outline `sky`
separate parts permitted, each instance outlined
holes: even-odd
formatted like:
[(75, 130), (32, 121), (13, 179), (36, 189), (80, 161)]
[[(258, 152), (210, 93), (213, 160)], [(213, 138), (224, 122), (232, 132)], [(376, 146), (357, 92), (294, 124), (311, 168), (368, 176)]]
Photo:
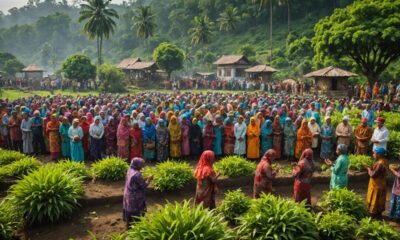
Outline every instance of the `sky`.
[[(27, 0), (0, 0), (0, 11), (1, 11), (6, 14), (8, 13), (8, 10), (14, 7), (19, 7), (17, 8), (24, 6), (29, 1)], [(112, 2), (117, 4), (123, 2), (123, 0), (112, 0)], [(72, 2), (72, 0), (67, 0), (70, 2)]]

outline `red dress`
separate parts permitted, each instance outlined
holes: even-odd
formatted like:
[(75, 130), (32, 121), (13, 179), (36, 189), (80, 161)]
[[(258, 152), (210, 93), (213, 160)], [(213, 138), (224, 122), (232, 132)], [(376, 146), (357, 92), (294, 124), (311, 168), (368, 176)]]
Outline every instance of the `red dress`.
[(142, 146), (142, 131), (140, 128), (134, 129), (136, 128), (131, 128), (130, 131), (130, 159), (137, 157), (143, 158), (142, 157), (142, 151), (143, 153)]
[(310, 194), (311, 186), (311, 179), (314, 169), (313, 165), (311, 161), (304, 158), (304, 159), (300, 160), (297, 165), (292, 174), (295, 178), (294, 183), (294, 195), (293, 197), (296, 202), (301, 202), (306, 199), (306, 204), (311, 205), (311, 192)]
[(82, 125), (80, 125), (82, 129), (84, 136), (82, 140), (83, 144), (84, 151), (86, 154), (89, 150), (89, 130), (90, 126), (86, 121), (82, 123), (80, 124)]
[(275, 175), (272, 170), (272, 167), (269, 161), (265, 160), (262, 160), (258, 165), (256, 171), (254, 179), (253, 196), (253, 198), (259, 198), (262, 192), (267, 193), (272, 193), (272, 181), (275, 177)]

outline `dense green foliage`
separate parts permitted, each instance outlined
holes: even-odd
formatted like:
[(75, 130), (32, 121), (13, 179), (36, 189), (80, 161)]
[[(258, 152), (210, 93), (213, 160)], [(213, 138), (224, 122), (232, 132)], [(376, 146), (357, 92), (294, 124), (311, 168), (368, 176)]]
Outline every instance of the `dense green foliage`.
[(389, 140), (387, 148), (388, 148), (387, 154), (389, 158), (398, 159), (400, 156), (400, 131), (390, 131), (389, 129)]
[(212, 210), (211, 212), (199, 205), (194, 208), (192, 203), (186, 201), (181, 204), (177, 203), (174, 204), (168, 203), (162, 207), (159, 207), (158, 211), (149, 214), (145, 217), (141, 217), (139, 221), (127, 232), (127, 240), (165, 239), (169, 239), (190, 240), (194, 239), (213, 240), (217, 240), (232, 239), (231, 235), (226, 223), (223, 219), (223, 217), (216, 214)]
[(3, 178), (7, 177), (20, 178), (29, 173), (39, 168), (41, 165), (40, 161), (32, 157), (26, 157), (19, 160), (15, 161), (8, 165), (4, 166), (0, 168), (0, 179)]
[(0, 166), (3, 166), (11, 163), (21, 159), (25, 157), (25, 155), (19, 152), (10, 150), (2, 150), (1, 148), (0, 153)]
[(76, 177), (85, 178), (89, 177), (89, 171), (87, 167), (86, 167), (84, 163), (72, 161), (70, 160), (63, 160), (56, 163), (56, 167), (67, 173)]
[(124, 160), (117, 157), (109, 157), (94, 163), (91, 168), (92, 177), (95, 179), (99, 179), (116, 181), (124, 179), (129, 166), (128, 165)]
[(136, 10), (135, 14), (132, 19), (134, 28), (136, 31), (136, 36), (138, 37), (142, 37), (146, 39), (153, 36), (155, 31), (156, 25), (154, 21), (156, 17), (152, 14), (150, 6), (139, 6)]
[(234, 191), (229, 191), (225, 193), (225, 197), (224, 199), (218, 207), (217, 210), (220, 213), (224, 216), (226, 220), (233, 224), (237, 223), (238, 222), (237, 218), (241, 216), (247, 212), (249, 210), (251, 202), (251, 199), (244, 194), (241, 190), (242, 189), (238, 189)]
[(293, 170), (293, 166), (289, 165), (284, 165), (277, 163), (273, 163), (272, 166), (273, 171), (278, 172), (276, 173), (280, 176), (288, 176), (292, 174)]
[(67, 78), (72, 80), (76, 80), (80, 82), (82, 82), (86, 80), (93, 79), (96, 75), (96, 68), (91, 62), (90, 58), (84, 55), (80, 54), (76, 54), (67, 58), (62, 65), (62, 70)]
[(386, 223), (381, 221), (372, 220), (371, 218), (365, 218), (360, 221), (359, 227), (356, 230), (356, 236), (357, 240), (367, 240), (371, 239), (382, 240), (387, 240), (400, 239), (400, 233), (392, 227)]
[(334, 211), (321, 216), (317, 219), (317, 223), (320, 239), (329, 240), (349, 240), (354, 239), (355, 231), (356, 227), (355, 223), (354, 218), (343, 213), (339, 211)]
[(326, 212), (335, 211), (337, 210), (343, 213), (353, 217), (358, 220), (360, 220), (367, 215), (367, 208), (365, 204), (364, 199), (351, 190), (343, 189), (335, 189), (337, 190), (332, 190), (324, 193), (321, 199), (318, 203)]
[(245, 159), (239, 156), (228, 156), (223, 158), (214, 164), (214, 168), (216, 172), (220, 173), (225, 176), (231, 177), (248, 176), (254, 174), (256, 168), (256, 164)]
[(155, 189), (162, 191), (170, 191), (180, 189), (186, 185), (190, 181), (193, 179), (193, 170), (188, 163), (183, 162), (171, 161), (169, 160), (158, 164), (153, 168), (145, 168), (143, 172), (144, 176), (148, 176), (153, 175), (153, 181), (152, 183)]
[(14, 238), (17, 228), (22, 225), (22, 221), (21, 223), (22, 218), (19, 213), (19, 212), (12, 203), (9, 199), (0, 199), (0, 239), (7, 240), (15, 239)]
[(16, 73), (21, 71), (24, 67), (24, 64), (19, 61), (15, 56), (9, 53), (4, 53), (0, 52), (0, 73), (1, 75), (10, 76), (15, 76)]
[(26, 176), (11, 187), (10, 194), (16, 207), (23, 217), (27, 224), (31, 224), (49, 222), (56, 222), (63, 218), (69, 217), (77, 206), (79, 206), (78, 201), (83, 195), (83, 189), (81, 185), (81, 179), (65, 173), (62, 169), (58, 168), (53, 165), (49, 165), (40, 168)]
[(285, 239), (289, 240), (310, 239), (308, 240), (318, 239), (318, 232), (314, 217), (305, 207), (304, 203), (300, 204), (294, 202), (293, 200), (285, 199), (271, 195), (267, 195), (263, 194), (260, 198), (253, 201), (251, 207), (245, 215), (239, 218), (241, 223), (239, 227), (238, 232), (240, 239), (253, 239), (257, 240), (268, 239), (274, 239), (278, 240)]
[(180, 49), (174, 44), (163, 42), (155, 49), (154, 48), (153, 57), (154, 61), (157, 63), (158, 67), (166, 71), (170, 77), (172, 72), (178, 70), (182, 69), (184, 56), (182, 50)]
[(350, 170), (361, 171), (367, 171), (365, 167), (366, 165), (370, 167), (372, 167), (374, 163), (374, 161), (372, 158), (372, 157), (364, 155), (354, 155), (353, 154), (349, 155), (349, 157), (350, 162), (349, 167)]
[(97, 70), (97, 75), (101, 83), (101, 89), (106, 92), (110, 92), (112, 93), (119, 92), (123, 92), (125, 89), (124, 83), (123, 83), (125, 76), (122, 70), (110, 64), (104, 64), (100, 66), (99, 66)]

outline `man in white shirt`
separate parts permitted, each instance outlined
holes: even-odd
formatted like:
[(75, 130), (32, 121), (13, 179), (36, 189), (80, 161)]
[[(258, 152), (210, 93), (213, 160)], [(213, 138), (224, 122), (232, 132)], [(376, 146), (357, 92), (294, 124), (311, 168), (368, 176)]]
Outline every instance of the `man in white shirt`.
[(373, 144), (373, 149), (374, 151), (377, 147), (381, 147), (387, 150), (387, 144), (389, 140), (389, 134), (388, 130), (384, 125), (385, 119), (382, 117), (378, 117), (376, 121), (375, 121), (377, 124), (377, 128), (375, 129), (371, 139), (371, 141)]

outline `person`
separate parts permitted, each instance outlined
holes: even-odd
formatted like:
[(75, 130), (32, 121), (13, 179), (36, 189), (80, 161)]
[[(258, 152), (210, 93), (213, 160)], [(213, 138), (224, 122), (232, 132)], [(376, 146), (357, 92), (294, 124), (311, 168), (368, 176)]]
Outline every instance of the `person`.
[(156, 129), (150, 117), (145, 118), (145, 124), (142, 130), (143, 136), (143, 155), (144, 159), (149, 160), (154, 160), (156, 156)]
[(90, 138), (90, 152), (91, 156), (94, 161), (98, 160), (102, 158), (102, 150), (104, 146), (103, 142), (104, 130), (104, 126), (102, 122), (101, 121), (101, 117), (97, 115), (94, 119), (94, 121), (90, 126), (89, 132)]
[(386, 199), (386, 180), (388, 169), (388, 162), (384, 157), (386, 150), (382, 147), (377, 147), (372, 151), (374, 152), (373, 157), (377, 160), (372, 169), (368, 165), (366, 168), (370, 177), (368, 188), (367, 199), (366, 199), (368, 210), (371, 216), (379, 218), (385, 209)]
[(256, 121), (255, 117), (251, 117), (249, 126), (247, 128), (247, 158), (252, 159), (253, 159), (259, 158), (260, 152), (259, 154), (260, 143), (259, 145), (260, 140), (259, 135), (260, 137), (260, 130), (256, 123)]
[(192, 123), (189, 130), (190, 140), (190, 152), (192, 156), (196, 159), (198, 158), (201, 152), (202, 148), (202, 132), (201, 128), (198, 124), (198, 120), (197, 118), (193, 118), (192, 121)]
[(147, 209), (146, 206), (146, 190), (153, 178), (153, 176), (149, 176), (145, 181), (142, 175), (141, 170), (144, 166), (145, 161), (141, 158), (132, 158), (130, 166), (127, 171), (124, 189), (123, 202), (123, 220), (126, 224), (127, 230), (131, 223), (137, 221), (137, 218), (144, 215)]
[(326, 159), (331, 159), (333, 154), (333, 142), (334, 132), (333, 128), (331, 124), (331, 119), (329, 116), (325, 117), (325, 123), (322, 125), (321, 130), (321, 141), (320, 158), (325, 160)]
[[(282, 138), (283, 128), (281, 124), (280, 116), (278, 115), (276, 115), (273, 122), (271, 126), (273, 133), (273, 148), (275, 151), (276, 155), (276, 159), (280, 159), (282, 154)], [(285, 122), (286, 117), (283, 118), (285, 118), (284, 120)]]
[(107, 124), (105, 127), (105, 131), (106, 149), (106, 155), (109, 156), (116, 156), (117, 154), (117, 121), (114, 117), (110, 116)]
[(294, 154), (296, 135), (296, 126), (292, 123), (292, 119), (289, 117), (286, 118), (286, 123), (283, 131), (284, 133), (284, 155), (287, 157), (288, 161), (292, 161), (293, 156), (294, 158)]
[(308, 123), (306, 119), (303, 119), (301, 126), (298, 130), (297, 132), (297, 136), (295, 152), (295, 157), (300, 160), (301, 155), (305, 149), (311, 148), (312, 144), (312, 133), (309, 128), (308, 125)]
[(275, 173), (272, 168), (272, 163), (275, 159), (276, 155), (276, 151), (273, 149), (268, 149), (270, 150), (266, 151), (260, 162), (257, 167), (255, 173), (253, 191), (253, 198), (259, 198), (261, 193), (272, 193), (272, 182), (276, 175), (276, 171)]
[(136, 157), (142, 158), (143, 154), (142, 155), (143, 149), (143, 132), (141, 128), (139, 127), (139, 123), (135, 120), (134, 120), (132, 129), (131, 127), (130, 130), (130, 135), (129, 133), (130, 141), (130, 158), (132, 159)]
[(309, 121), (308, 126), (312, 134), (312, 142), (311, 147), (315, 153), (318, 146), (318, 142), (321, 130), (314, 117), (311, 117), (310, 119), (310, 123)]
[(272, 126), (271, 128), (272, 122), (272, 121), (268, 119), (269, 120), (264, 121), (264, 122), (261, 129), (261, 149), (262, 153), (266, 153), (269, 149), (272, 149), (273, 143)]
[(47, 123), (46, 130), (49, 140), (50, 153), (51, 157), (52, 160), (56, 160), (59, 158), (59, 154), (61, 150), (60, 142), (60, 138), (59, 131), (60, 123), (57, 119), (55, 114), (54, 114), (52, 115), (51, 116), (51, 121)]
[(359, 126), (357, 126), (354, 132), (355, 138), (355, 154), (360, 155), (366, 155), (368, 154), (369, 140), (371, 139), (372, 135), (372, 128), (367, 125), (368, 120), (366, 119), (368, 118), (362, 118), (361, 123)]
[(373, 144), (373, 150), (379, 147), (381, 147), (386, 150), (387, 150), (387, 144), (389, 140), (389, 133), (388, 129), (384, 126), (385, 120), (383, 117), (378, 117), (376, 121), (377, 126), (374, 131), (372, 136), (371, 141)]
[(8, 122), (9, 132), (13, 150), (22, 152), (22, 133), (20, 127), (22, 119), (18, 116), (17, 111), (13, 110), (11, 113), (11, 117), (10, 117)]
[(181, 135), (182, 143), (181, 150), (182, 157), (188, 157), (190, 154), (190, 143), (189, 139), (190, 137), (189, 133), (190, 129), (188, 120), (186, 116), (183, 116), (181, 120), (181, 131), (182, 137)]
[(125, 115), (121, 120), (118, 127), (117, 132), (117, 139), (118, 153), (118, 157), (119, 157), (127, 161), (129, 157), (129, 141), (130, 127), (128, 123), (129, 121), (129, 115)]
[(70, 157), (70, 149), (71, 145), (70, 141), (69, 132), (70, 124), (68, 118), (64, 117), (62, 119), (62, 123), (59, 128), (59, 131), (61, 139), (61, 149), (62, 157), (66, 159), (69, 159)]
[(222, 148), (224, 129), (222, 119), (223, 118), (219, 115), (218, 114), (215, 118), (214, 129), (214, 136), (215, 136), (214, 140), (213, 151), (216, 157), (218, 157), (222, 155), (223, 153), (223, 148)]
[(33, 114), (32, 123), (33, 144), (33, 146), (34, 154), (38, 155), (40, 154), (44, 154), (46, 153), (46, 149), (44, 141), (43, 130), (43, 120), (40, 116), (40, 112), (37, 110), (35, 110)]
[(351, 141), (352, 131), (353, 133), (352, 126), (347, 122), (349, 121), (349, 117), (348, 116), (344, 116), (341, 123), (340, 122), (336, 128), (337, 144), (345, 144), (348, 148), (349, 146)]
[(213, 168), (213, 164), (215, 156), (213, 151), (207, 150), (202, 153), (194, 172), (194, 176), (197, 180), (195, 199), (195, 204), (203, 204), (204, 208), (213, 209), (216, 207), (215, 198), (217, 187), (217, 182), (219, 174), (217, 176)]
[(181, 128), (178, 121), (177, 120), (176, 116), (172, 116), (170, 120), (169, 128), (170, 138), (170, 156), (174, 158), (179, 158), (181, 155), (181, 136), (182, 138), (181, 132)]
[(389, 207), (389, 212), (388, 214), (390, 218), (399, 222), (400, 220), (400, 167), (396, 166), (395, 168), (391, 166), (389, 169), (395, 177), (392, 189), (392, 193), (390, 202)]
[(375, 119), (375, 112), (371, 109), (371, 105), (369, 103), (363, 111), (362, 110), (361, 116), (362, 118), (366, 118), (367, 120), (367, 125), (370, 127), (372, 127), (374, 123)]
[(213, 125), (211, 119), (207, 119), (207, 121), (202, 133), (203, 139), (203, 151), (210, 150), (214, 149), (213, 148), (214, 141), (215, 137)]
[[(83, 134), (82, 145), (83, 143), (84, 154), (87, 159), (90, 158), (89, 149), (90, 151), (89, 140), (89, 135), (90, 125), (89, 121), (88, 121), (86, 116), (82, 116), (80, 120), (80, 127), (82, 128)], [(88, 116), (92, 116), (91, 114)]]
[(28, 113), (24, 112), (22, 114), (23, 117), (20, 128), (21, 128), (22, 133), (23, 147), (23, 153), (29, 155), (31, 155), (33, 152), (33, 147), (32, 143), (33, 139), (32, 128), (32, 119), (30, 118), (29, 117)]
[(241, 114), (238, 118), (238, 121), (234, 126), (235, 143), (234, 150), (234, 154), (236, 154), (240, 156), (242, 156), (246, 154), (246, 136), (247, 128), (245, 124), (244, 123), (244, 118)]
[(296, 202), (301, 202), (306, 199), (306, 204), (311, 207), (311, 180), (314, 170), (314, 166), (312, 158), (313, 158), (313, 152), (311, 148), (308, 148), (303, 151), (298, 163), (295, 165), (295, 169), (293, 170), (292, 175), (294, 178), (294, 193), (293, 197)]
[(338, 157), (335, 162), (331, 161), (330, 159), (326, 159), (325, 162), (328, 166), (331, 166), (331, 174), (330, 189), (339, 189), (346, 188), (348, 184), (348, 177), (349, 159), (347, 155), (347, 146), (343, 144), (339, 144), (337, 147), (336, 154), (337, 152)]
[(167, 127), (166, 126), (166, 122), (164, 119), (160, 118), (159, 119), (157, 123), (156, 132), (156, 159), (159, 162), (167, 160), (169, 155), (169, 132)]
[(232, 155), (234, 151), (235, 139), (234, 130), (234, 126), (231, 119), (230, 118), (226, 118), (224, 122), (224, 133), (223, 140), (224, 154), (227, 155)]
[(80, 122), (78, 118), (74, 119), (72, 125), (69, 129), (68, 134), (70, 141), (71, 146), (70, 147), (71, 151), (70, 152), (71, 158), (73, 161), (80, 162), (84, 161), (84, 151), (83, 146), (82, 144), (84, 135), (82, 129), (79, 125)]

